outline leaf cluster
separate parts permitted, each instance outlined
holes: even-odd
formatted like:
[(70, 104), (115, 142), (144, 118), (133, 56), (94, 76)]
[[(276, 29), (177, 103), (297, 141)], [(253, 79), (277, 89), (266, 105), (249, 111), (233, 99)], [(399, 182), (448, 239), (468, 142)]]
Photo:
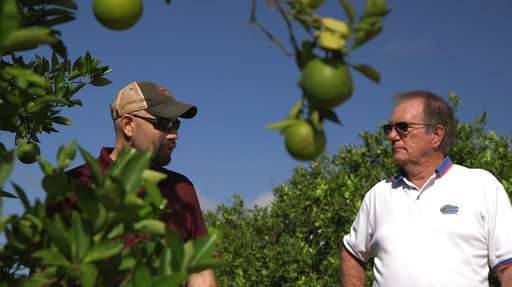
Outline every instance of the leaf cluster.
[[(148, 168), (151, 152), (139, 153), (132, 149), (124, 152), (107, 171), (103, 172), (94, 158), (82, 148), (80, 153), (91, 169), (94, 179), (92, 184), (70, 181), (64, 171), (75, 157), (76, 142), (60, 147), (57, 158), (57, 166), (53, 166), (47, 161), (40, 159), (39, 163), (45, 175), (42, 182), (46, 195), (44, 202), (38, 200), (32, 205), (22, 188), (12, 182), (16, 195), (10, 195), (20, 199), (25, 209), (24, 214), (11, 216), (0, 220), (7, 242), (0, 250), (0, 285), (9, 286), (180, 286), (187, 278), (190, 273), (214, 266), (218, 263), (212, 257), (218, 237), (214, 232), (196, 241), (185, 242), (160, 219), (163, 213), (167, 212), (166, 202), (156, 184), (166, 176)], [(5, 160), (1, 162), (0, 173), (9, 165)]]

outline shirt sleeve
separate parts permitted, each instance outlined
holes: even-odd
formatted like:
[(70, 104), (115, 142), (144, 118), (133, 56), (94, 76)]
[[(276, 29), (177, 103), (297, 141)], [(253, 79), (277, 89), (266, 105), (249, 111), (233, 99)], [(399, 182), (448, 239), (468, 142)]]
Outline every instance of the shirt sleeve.
[(207, 234), (207, 231), (202, 212), (197, 194), (193, 185), (191, 187), (193, 192), (192, 193), (193, 200), (195, 208), (195, 218), (196, 220), (194, 222), (195, 226), (195, 230), (194, 239), (195, 239), (204, 235)]
[(350, 253), (363, 262), (367, 262), (369, 260), (371, 252), (371, 244), (373, 237), (373, 233), (372, 222), (371, 222), (373, 210), (371, 209), (372, 205), (372, 194), (375, 190), (371, 189), (365, 196), (350, 230), (350, 233), (344, 236), (343, 240), (344, 246)]
[(493, 176), (493, 183), (494, 187), (489, 190), (492, 197), (489, 201), (488, 206), (488, 236), (489, 261), (490, 265), (495, 273), (507, 267), (512, 266), (512, 209), (509, 197), (503, 186)]

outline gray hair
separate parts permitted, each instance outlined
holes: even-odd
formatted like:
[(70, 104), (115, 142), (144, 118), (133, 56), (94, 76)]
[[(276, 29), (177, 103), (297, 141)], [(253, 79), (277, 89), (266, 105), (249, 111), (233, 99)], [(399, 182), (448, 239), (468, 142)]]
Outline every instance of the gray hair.
[(424, 104), (423, 109), (424, 121), (430, 125), (427, 129), (427, 131), (432, 132), (436, 126), (440, 125), (444, 127), (445, 133), (439, 148), (446, 156), (455, 143), (456, 137), (456, 126), (453, 108), (448, 103), (448, 102), (441, 97), (429, 91), (417, 90), (415, 91), (406, 92), (398, 94), (394, 97), (396, 105), (408, 100), (417, 99), (422, 99)]

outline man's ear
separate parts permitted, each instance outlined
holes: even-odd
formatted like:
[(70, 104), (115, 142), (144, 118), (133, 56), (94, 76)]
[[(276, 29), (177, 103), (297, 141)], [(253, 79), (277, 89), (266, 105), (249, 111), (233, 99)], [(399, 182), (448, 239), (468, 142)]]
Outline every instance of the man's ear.
[(445, 136), (445, 130), (444, 126), (440, 125), (437, 125), (434, 129), (432, 133), (432, 146), (434, 149), (438, 149), (443, 141), (443, 140)]
[(126, 116), (122, 116), (120, 119), (120, 126), (124, 136), (129, 138), (133, 137), (133, 136), (135, 132), (135, 122), (134, 122), (132, 117)]

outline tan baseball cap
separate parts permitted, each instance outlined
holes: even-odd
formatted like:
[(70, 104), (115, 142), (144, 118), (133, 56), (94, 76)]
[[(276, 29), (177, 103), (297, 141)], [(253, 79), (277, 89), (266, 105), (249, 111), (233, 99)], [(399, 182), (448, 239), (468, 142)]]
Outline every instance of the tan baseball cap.
[(167, 89), (154, 83), (147, 81), (134, 81), (129, 84), (119, 91), (111, 107), (111, 115), (113, 120), (115, 120), (124, 114), (142, 110), (144, 110), (156, 116), (166, 118), (175, 118), (179, 117), (184, 118), (191, 118), (195, 116), (197, 112), (196, 106), (177, 101)]

